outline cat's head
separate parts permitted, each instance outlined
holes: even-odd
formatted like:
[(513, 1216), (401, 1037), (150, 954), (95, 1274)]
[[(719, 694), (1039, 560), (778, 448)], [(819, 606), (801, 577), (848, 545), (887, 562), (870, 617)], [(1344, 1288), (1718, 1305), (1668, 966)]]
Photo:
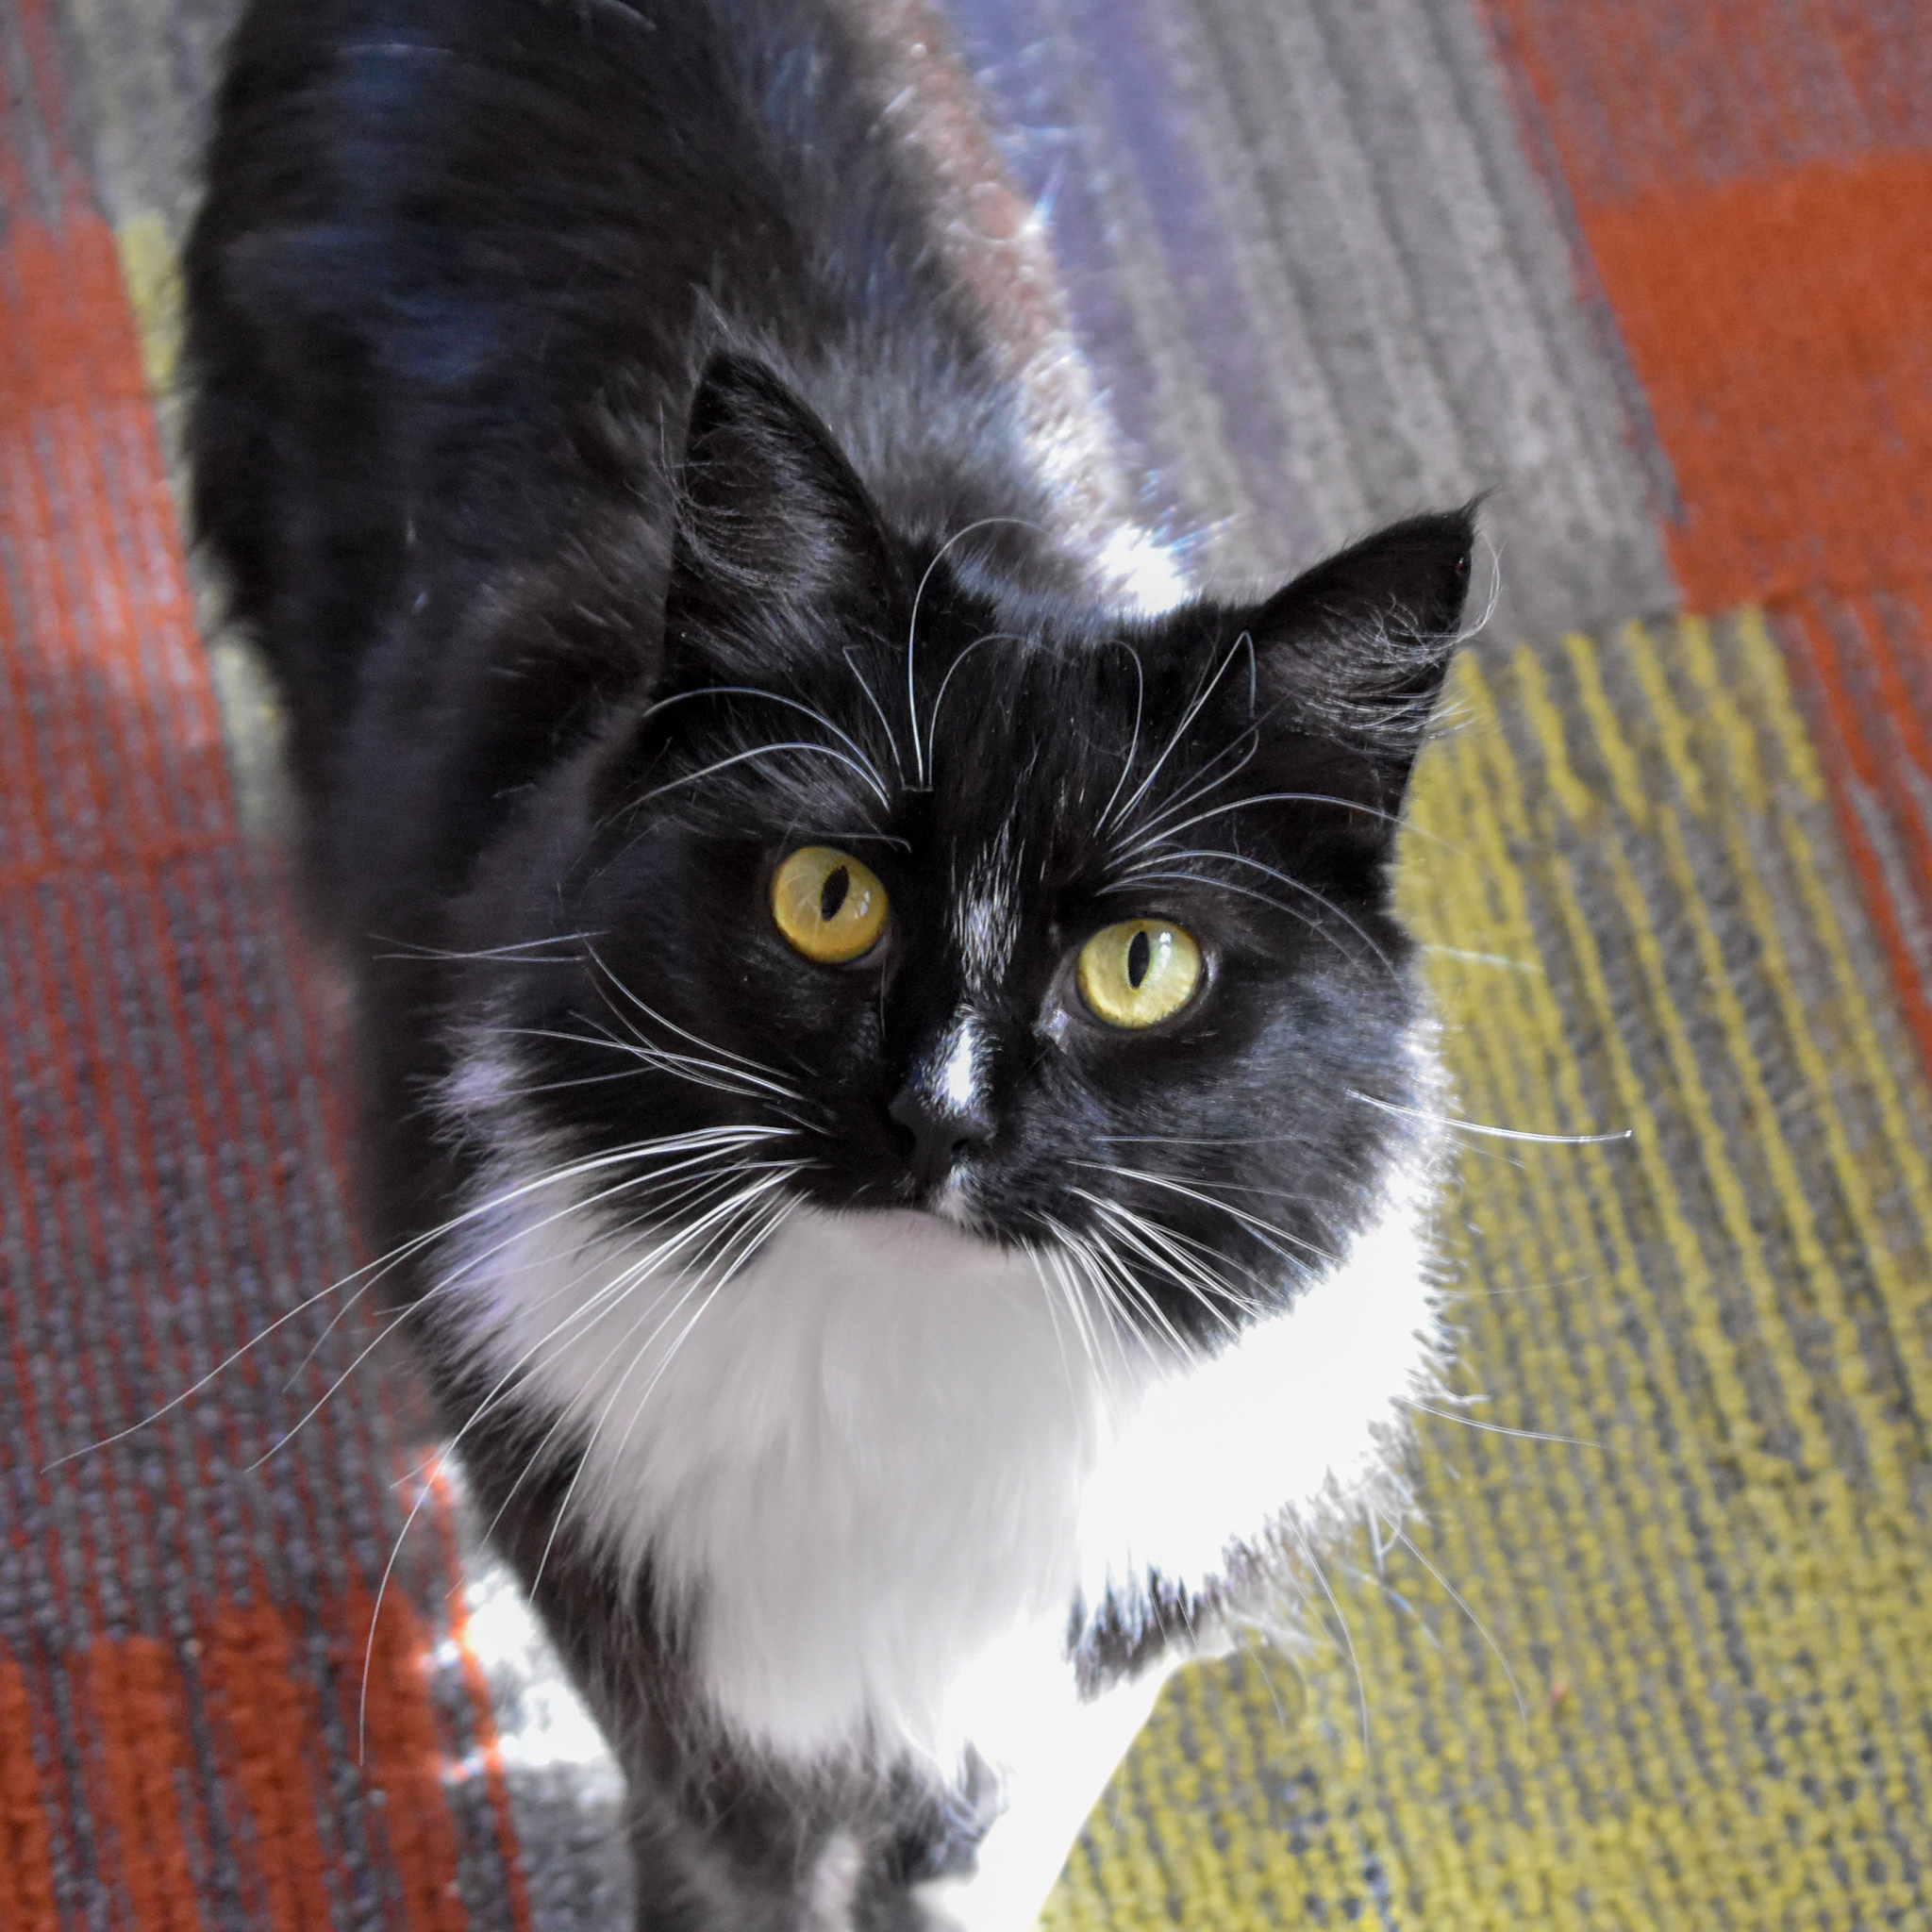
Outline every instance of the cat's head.
[(697, 1227), (692, 1249), (726, 1268), (791, 1199), (837, 1210), (924, 1209), (997, 1243), (1055, 1255), (1144, 1327), (1204, 1343), (1326, 1269), (1375, 1218), (1416, 1148), (1429, 1070), (1409, 941), (1391, 912), (1388, 868), (1404, 792), (1461, 624), (1474, 528), (1470, 511), (1415, 519), (1366, 541), (1258, 603), (1195, 603), (1158, 618), (1128, 618), (1017, 591), (998, 561), (1001, 532), (962, 530), (937, 546), (891, 530), (828, 435), (777, 378), (754, 362), (721, 358), (702, 382), (691, 416), (656, 686), (606, 728), (540, 823), (541, 857), (475, 939), (525, 948), (487, 964), (500, 1088), (552, 1161), (575, 1161), (611, 1224)]

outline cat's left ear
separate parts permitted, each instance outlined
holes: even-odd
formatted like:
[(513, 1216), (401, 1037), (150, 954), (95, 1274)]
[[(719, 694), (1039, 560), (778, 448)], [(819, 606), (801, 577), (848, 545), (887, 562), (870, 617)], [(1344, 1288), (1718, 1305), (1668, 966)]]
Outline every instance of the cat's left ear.
[(1475, 506), (1449, 512), (1417, 517), (1385, 529), (1330, 558), (1294, 580), (1244, 621), (1255, 644), (1257, 686), (1271, 715), (1298, 738), (1322, 743), (1327, 754), (1329, 789), (1383, 813), (1398, 809), (1462, 629), (1475, 540)]
[(893, 565), (881, 525), (858, 476), (823, 425), (779, 376), (762, 363), (740, 354), (719, 354), (708, 365), (692, 399), (681, 475), (667, 603), (667, 650), (674, 675), (678, 657), (700, 658), (710, 672), (731, 671), (737, 658), (765, 671), (833, 626), (860, 624), (883, 609), (891, 594)]

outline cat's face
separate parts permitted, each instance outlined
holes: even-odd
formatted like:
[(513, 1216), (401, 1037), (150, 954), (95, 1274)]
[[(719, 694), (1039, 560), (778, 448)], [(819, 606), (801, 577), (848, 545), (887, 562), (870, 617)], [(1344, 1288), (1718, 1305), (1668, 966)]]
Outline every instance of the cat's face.
[(1404, 526), (1251, 609), (1194, 607), (1166, 619), (1127, 622), (1007, 595), (966, 536), (935, 561), (880, 532), (845, 466), (768, 376), (738, 368), (713, 373), (693, 425), (689, 513), (672, 581), (664, 674), (648, 708), (622, 722), (581, 777), (575, 859), (548, 895), (547, 930), (582, 938), (541, 965), (497, 964), (491, 1004), (528, 1117), (560, 1156), (592, 1161), (608, 1217), (655, 1227), (713, 1216), (719, 1266), (789, 1198), (850, 1210), (924, 1209), (997, 1242), (1052, 1254), (1148, 1329), (1205, 1342), (1324, 1269), (1372, 1219), (1414, 1135), (1401, 1112), (1422, 1098), (1408, 943), (1390, 913), (1385, 872), (1394, 815), (1460, 611), (1471, 538), (1466, 516)]

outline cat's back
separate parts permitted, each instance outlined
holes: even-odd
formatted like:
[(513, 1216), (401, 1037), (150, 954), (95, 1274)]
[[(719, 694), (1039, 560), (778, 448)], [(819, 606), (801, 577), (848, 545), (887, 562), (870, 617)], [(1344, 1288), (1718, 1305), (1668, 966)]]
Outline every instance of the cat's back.
[(697, 370), (722, 339), (752, 348), (794, 379), (889, 508), (915, 527), (1007, 508), (1013, 412), (979, 341), (976, 318), (941, 273), (918, 159), (891, 136), (863, 46), (821, 0), (255, 0), (237, 29), (208, 160), (208, 193), (188, 256), (197, 522), (228, 573), (237, 614), (261, 637), (298, 713), (334, 725), (368, 644), (441, 572), (441, 602), (469, 602), (481, 580), (556, 555), (604, 504), (623, 502), (662, 518), (667, 476)]

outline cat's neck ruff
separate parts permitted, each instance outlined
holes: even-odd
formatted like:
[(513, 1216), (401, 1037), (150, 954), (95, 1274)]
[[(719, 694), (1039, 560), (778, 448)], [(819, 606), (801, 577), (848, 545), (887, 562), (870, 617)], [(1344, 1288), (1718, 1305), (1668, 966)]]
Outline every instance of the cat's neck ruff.
[(1402, 1402), (1427, 1375), (1439, 1325), (1418, 1226), (1418, 1189), (1404, 1177), (1387, 1191), (1382, 1215), (1330, 1274), (1207, 1359), (1179, 1364), (1126, 1324), (1106, 1325), (1091, 1298), (1076, 1313), (1050, 1263), (996, 1248), (933, 1216), (907, 1211), (838, 1214), (796, 1204), (752, 1260), (721, 1284), (649, 1262), (657, 1237), (611, 1230), (581, 1201), (499, 1165), (489, 1185), (501, 1205), (467, 1224), (452, 1286), (483, 1319), (472, 1331), (496, 1374), (522, 1374), (523, 1399), (562, 1419), (551, 1439), (585, 1452), (566, 1509), (627, 1566), (649, 1564), (655, 1588), (686, 1617), (699, 1676), (727, 1724), (769, 1749), (803, 1759), (858, 1747), (953, 1760), (964, 1741), (990, 1745), (989, 1664), (1020, 1641), (1064, 1649), (1075, 1604), (1134, 1603), (1149, 1578), (1198, 1591), (1285, 1518), (1331, 1508), (1380, 1471)]

